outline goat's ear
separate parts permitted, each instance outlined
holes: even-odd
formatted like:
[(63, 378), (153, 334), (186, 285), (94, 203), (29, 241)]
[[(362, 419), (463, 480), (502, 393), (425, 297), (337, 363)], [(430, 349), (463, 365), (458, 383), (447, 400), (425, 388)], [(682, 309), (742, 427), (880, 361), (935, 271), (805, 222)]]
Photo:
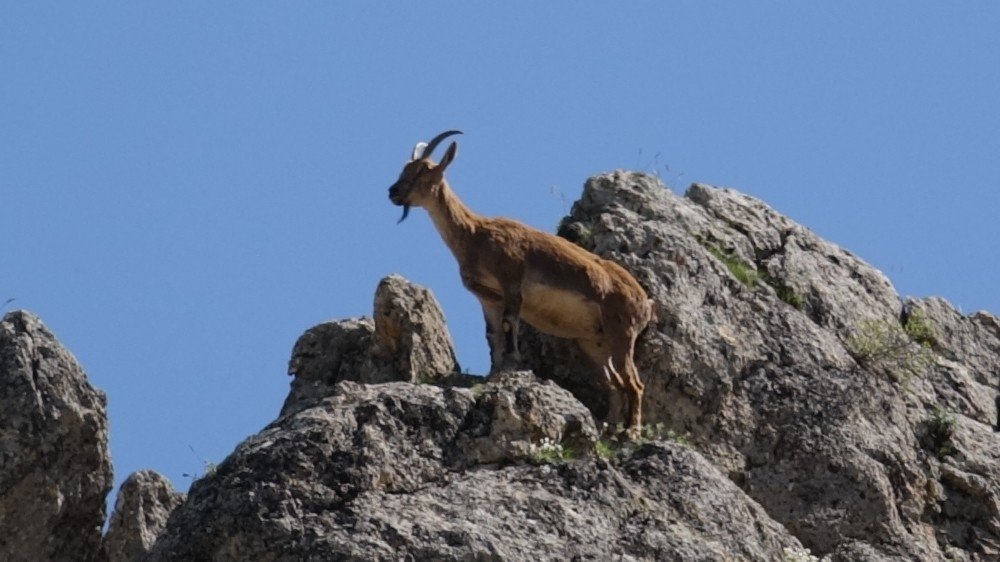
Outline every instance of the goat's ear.
[(449, 146), (443, 157), (438, 165), (438, 169), (442, 172), (446, 169), (448, 165), (452, 162), (456, 154), (457, 150), (457, 142), (452, 142)]

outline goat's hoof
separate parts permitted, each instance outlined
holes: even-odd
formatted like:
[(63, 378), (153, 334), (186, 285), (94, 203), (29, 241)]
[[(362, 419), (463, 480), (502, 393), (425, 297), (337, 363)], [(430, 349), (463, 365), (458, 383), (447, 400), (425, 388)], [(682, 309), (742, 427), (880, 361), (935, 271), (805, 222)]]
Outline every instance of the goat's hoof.
[(641, 426), (631, 426), (624, 431), (625, 438), (629, 441), (635, 442), (641, 439)]

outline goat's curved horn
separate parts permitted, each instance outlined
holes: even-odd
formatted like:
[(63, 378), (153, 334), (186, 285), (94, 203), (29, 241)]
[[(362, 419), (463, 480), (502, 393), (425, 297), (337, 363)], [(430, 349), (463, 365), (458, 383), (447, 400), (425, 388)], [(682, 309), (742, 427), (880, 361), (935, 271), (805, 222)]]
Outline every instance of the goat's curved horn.
[(413, 149), (411, 155), (411, 161), (417, 160), (421, 158), (427, 147), (427, 143), (421, 141), (416, 144)]
[(426, 158), (430, 156), (441, 141), (450, 136), (458, 134), (463, 134), (462, 131), (456, 130), (449, 130), (438, 135), (431, 140), (427, 145), (420, 156), (422, 158)]

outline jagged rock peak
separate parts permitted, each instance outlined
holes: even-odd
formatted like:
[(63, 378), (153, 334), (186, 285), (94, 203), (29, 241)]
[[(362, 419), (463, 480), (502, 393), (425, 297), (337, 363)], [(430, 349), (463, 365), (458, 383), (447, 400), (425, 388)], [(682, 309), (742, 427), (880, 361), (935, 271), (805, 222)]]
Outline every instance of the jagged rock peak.
[(450, 334), (445, 323), (443, 312), (432, 292), (397, 275), (391, 275), (381, 280), (376, 290), (374, 301), (374, 319), (366, 317), (325, 322), (307, 330), (294, 345), (289, 365), (289, 373), (295, 376), (290, 393), (282, 409), (282, 414), (288, 414), (311, 405), (332, 392), (332, 386), (341, 381), (376, 383), (395, 381), (432, 382), (458, 377), (459, 368)]
[(71, 353), (64, 348), (37, 316), (25, 311), (13, 311), (5, 315), (0, 323), (0, 559), (13, 561), (46, 560), (100, 560), (106, 496), (111, 487), (112, 472), (108, 448), (108, 429), (105, 394), (90, 385), (84, 372)]
[(437, 378), (458, 373), (460, 369), (455, 353), (452, 339), (439, 304), (430, 290), (407, 280), (401, 276), (394, 274), (381, 280), (376, 290), (374, 302), (374, 334), (371, 355), (385, 364), (391, 365), (401, 380), (417, 381), (430, 374)]
[(164, 527), (170, 515), (186, 498), (185, 494), (176, 492), (167, 478), (152, 470), (143, 470), (131, 474), (120, 487), (104, 543), (108, 562), (140, 562), (146, 556)]

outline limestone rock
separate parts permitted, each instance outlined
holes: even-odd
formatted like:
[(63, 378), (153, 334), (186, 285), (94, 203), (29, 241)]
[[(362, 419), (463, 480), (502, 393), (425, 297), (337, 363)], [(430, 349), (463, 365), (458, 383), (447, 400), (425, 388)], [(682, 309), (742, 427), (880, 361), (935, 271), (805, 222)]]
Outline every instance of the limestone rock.
[[(987, 312), (964, 317), (940, 299), (913, 300), (905, 308), (884, 275), (848, 252), (824, 240), (750, 196), (705, 185), (693, 185), (683, 198), (671, 193), (653, 177), (617, 171), (590, 179), (560, 233), (631, 270), (657, 304), (658, 323), (640, 337), (636, 360), (646, 385), (644, 419), (691, 435), (703, 453), (817, 555), (866, 560), (991, 560), (1000, 555), (1000, 479), (997, 474), (997, 390), (1000, 374), (1000, 322)], [(570, 343), (526, 330), (521, 342), (526, 366), (568, 388), (600, 418), (607, 406), (605, 384)], [(908, 320), (919, 309), (937, 332), (928, 344), (932, 360), (917, 375), (892, 377), (859, 354), (857, 342), (871, 322), (914, 342), (891, 353), (912, 353), (925, 345), (920, 335), (906, 333)]]
[(70, 560), (90, 561), (100, 559), (106, 496), (111, 487), (112, 473), (109, 455), (105, 395), (90, 385), (83, 370), (74, 358), (36, 316), (24, 311), (14, 311), (5, 315), (0, 323), (0, 559), (9, 561)]
[(451, 441), (474, 401), (469, 391), (446, 391), (434, 386), (399, 383), (372, 385), (344, 382), (335, 385), (333, 394), (312, 407), (282, 417), (256, 435), (245, 441), (209, 475), (193, 484), (186, 502), (177, 510), (153, 550), (150, 560), (231, 560), (272, 559), (326, 559), (328, 529), (348, 522), (342, 508), (365, 492), (401, 493), (414, 491), (429, 482), (443, 481), (446, 475), (444, 446)]
[[(475, 384), (459, 378), (446, 328), (430, 294), (396, 277), (385, 280), (377, 292), (375, 317), (327, 323), (308, 330), (296, 345), (289, 368), (297, 375), (281, 417), (239, 446), (213, 473), (195, 483), (187, 500), (175, 510), (147, 558), (154, 560), (508, 560), (535, 559), (629, 560), (783, 560), (805, 548), (829, 561), (1000, 560), (1000, 319), (984, 311), (966, 317), (940, 298), (901, 300), (882, 273), (750, 196), (698, 183), (678, 197), (649, 175), (617, 172), (592, 178), (559, 231), (577, 243), (630, 269), (656, 303), (657, 320), (638, 340), (637, 362), (645, 383), (644, 419), (691, 440), (691, 448), (668, 440), (629, 445), (600, 436), (594, 423), (607, 410), (607, 381), (572, 344), (525, 329), (520, 344), (527, 372), (501, 373)], [(902, 342), (897, 347), (876, 345), (886, 333)], [(914, 352), (928, 359), (901, 373)]]
[(283, 415), (314, 405), (319, 399), (330, 394), (334, 385), (342, 380), (373, 384), (393, 381), (432, 382), (457, 377), (460, 370), (442, 311), (432, 292), (397, 275), (391, 275), (381, 280), (376, 291), (374, 307), (374, 320), (366, 317), (322, 323), (306, 331), (295, 344), (289, 364), (289, 373), (293, 375), (292, 390), (282, 409)]
[[(889, 280), (882, 273), (842, 248), (823, 240), (807, 229), (775, 211), (759, 200), (730, 189), (720, 189), (702, 184), (695, 184), (686, 192), (685, 199), (703, 208), (712, 226), (701, 231), (705, 243), (711, 244), (717, 231), (723, 233), (721, 239), (732, 244), (735, 254), (761, 272), (766, 283), (789, 298), (794, 295), (800, 298), (800, 307), (813, 321), (842, 335), (848, 335), (858, 323), (867, 318), (898, 318), (900, 310), (899, 299)], [(723, 243), (722, 251), (730, 249)]]
[(456, 373), (460, 370), (454, 350), (454, 346), (442, 312), (432, 292), (397, 275), (391, 275), (380, 282), (375, 294), (374, 313), (375, 330), (371, 355), (381, 363), (392, 367), (388, 371), (396, 374), (397, 380), (430, 382), (427, 377), (438, 378)]
[(166, 478), (152, 470), (144, 470), (131, 474), (121, 485), (104, 543), (108, 562), (139, 562), (144, 558), (164, 527), (171, 512), (182, 503), (186, 496), (182, 493), (176, 492)]
[[(494, 456), (498, 464), (477, 465), (465, 446), (483, 436), (481, 420), (519, 419), (524, 421), (502, 425), (510, 441), (530, 441), (547, 431), (593, 435), (592, 422), (583, 407), (559, 389), (520, 373), (485, 383), (485, 388), (461, 389), (405, 383), (370, 385), (344, 382), (315, 406), (283, 417), (243, 444), (212, 473), (194, 484), (186, 502), (175, 512), (147, 560), (517, 560), (523, 559), (716, 560), (779, 560), (783, 548), (801, 545), (740, 490), (698, 454), (672, 442), (651, 444), (609, 462), (592, 456), (555, 464), (532, 465), (522, 458)], [(495, 413), (501, 402), (510, 410), (502, 416)]]
[(372, 319), (363, 317), (322, 323), (307, 330), (298, 340), (294, 346), (289, 364), (289, 374), (294, 375), (290, 392), (282, 408), (282, 415), (310, 407), (326, 396), (330, 395), (334, 386), (340, 381), (385, 382), (371, 380), (375, 370), (370, 355), (374, 325)]
[(477, 398), (476, 408), (467, 418), (462, 432), (457, 439), (456, 452), (473, 464), (487, 464), (526, 458), (531, 455), (532, 448), (545, 439), (558, 443), (576, 452), (591, 452), (597, 439), (597, 432), (590, 412), (567, 391), (548, 381), (540, 381), (530, 372), (502, 372), (491, 376), (486, 383), (472, 388)]

